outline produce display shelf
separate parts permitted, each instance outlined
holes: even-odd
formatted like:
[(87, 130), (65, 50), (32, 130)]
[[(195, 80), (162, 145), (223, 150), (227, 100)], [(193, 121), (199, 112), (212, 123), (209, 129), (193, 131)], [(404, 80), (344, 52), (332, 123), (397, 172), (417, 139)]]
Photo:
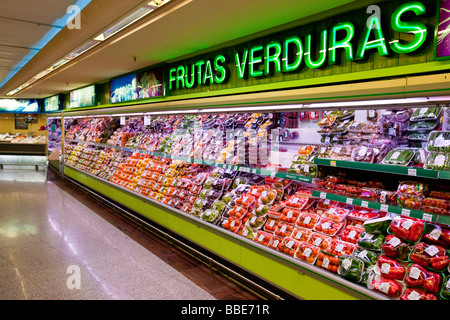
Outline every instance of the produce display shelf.
[(81, 143), (92, 145), (99, 147), (105, 148), (109, 148), (131, 152), (136, 152), (149, 155), (161, 157), (174, 160), (178, 160), (190, 163), (200, 164), (205, 165), (212, 166), (244, 172), (273, 177), (309, 183), (313, 183), (313, 178), (296, 174), (289, 173), (278, 171), (275, 169), (269, 169), (257, 168), (239, 165), (227, 164), (210, 161), (189, 157), (185, 157), (172, 155), (168, 153), (149, 151), (144, 149), (140, 149), (128, 147), (117, 146), (94, 142), (89, 142), (77, 140), (69, 139), (65, 139), (66, 142)]
[[(388, 300), (389, 298), (369, 289), (362, 285), (351, 282), (331, 272), (299, 260), (286, 254), (279, 252), (214, 224), (200, 219), (111, 182), (64, 163), (64, 175), (79, 182), (104, 196), (112, 197), (121, 204), (141, 214), (147, 218), (160, 224), (206, 249), (211, 251), (225, 259), (247, 270), (257, 276), (298, 297), (308, 299), (343, 299)], [(181, 218), (176, 220), (170, 219), (171, 216)]]
[(392, 205), (385, 204), (381, 204), (377, 202), (359, 199), (322, 191), (315, 190), (312, 194), (315, 197), (332, 200), (340, 202), (359, 206), (399, 215), (409, 216), (431, 222), (441, 223), (443, 224), (450, 225), (450, 217), (441, 215), (434, 214), (412, 209), (409, 209)]
[(381, 164), (373, 163), (368, 163), (351, 161), (316, 158), (314, 160), (314, 164), (341, 168), (354, 169), (387, 173), (405, 175), (416, 177), (428, 178), (443, 179), (450, 179), (450, 171), (439, 171), (413, 167), (409, 167), (390, 165)]

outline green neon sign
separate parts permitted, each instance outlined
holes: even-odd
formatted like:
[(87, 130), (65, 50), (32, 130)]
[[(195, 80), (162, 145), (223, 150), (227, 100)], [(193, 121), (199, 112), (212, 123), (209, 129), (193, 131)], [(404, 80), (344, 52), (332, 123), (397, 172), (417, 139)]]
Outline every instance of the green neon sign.
[[(425, 44), (428, 34), (428, 30), (425, 24), (416, 19), (428, 13), (424, 3), (417, 1), (411, 1), (398, 6), (391, 15), (388, 24), (381, 16), (373, 15), (367, 18), (364, 26), (357, 26), (349, 20), (340, 21), (328, 28), (323, 28), (317, 33), (296, 34), (288, 35), (282, 38), (270, 38), (266, 41), (261, 41), (256, 45), (246, 47), (232, 54), (233, 62), (225, 54), (218, 54), (214, 57), (171, 67), (167, 78), (170, 90), (187, 89), (214, 84), (224, 84), (230, 79), (231, 74), (235, 75), (237, 80), (253, 78), (257, 79), (269, 77), (281, 73), (294, 73), (339, 64), (341, 58), (349, 62), (361, 61), (374, 54), (383, 57), (393, 54), (410, 54), (418, 51)], [(360, 34), (356, 30), (362, 30)]]

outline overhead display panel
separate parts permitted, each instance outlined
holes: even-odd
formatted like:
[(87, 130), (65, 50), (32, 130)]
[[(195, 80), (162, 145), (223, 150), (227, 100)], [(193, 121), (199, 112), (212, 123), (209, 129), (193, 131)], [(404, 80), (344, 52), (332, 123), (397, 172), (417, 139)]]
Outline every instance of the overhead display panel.
[(23, 113), (35, 113), (40, 112), (40, 109), (38, 101), (34, 99), (25, 100), (7, 99), (0, 99), (0, 112)]
[(49, 97), (45, 99), (44, 100), (44, 112), (56, 112), (61, 110), (61, 102), (60, 95), (56, 95), (54, 96)]
[(94, 106), (96, 104), (96, 100), (95, 85), (85, 87), (70, 92), (70, 100), (69, 109)]
[(110, 97), (111, 103), (123, 102), (150, 98), (162, 96), (163, 68), (159, 68), (130, 74), (117, 78), (111, 79), (110, 90)]

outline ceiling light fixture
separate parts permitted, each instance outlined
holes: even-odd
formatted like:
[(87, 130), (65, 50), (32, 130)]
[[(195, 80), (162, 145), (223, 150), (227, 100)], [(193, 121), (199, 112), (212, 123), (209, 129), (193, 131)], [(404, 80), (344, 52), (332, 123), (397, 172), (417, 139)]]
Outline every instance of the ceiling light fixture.
[(134, 23), (141, 19), (156, 9), (171, 1), (172, 0), (153, 0), (146, 3), (135, 11), (115, 24), (111, 26), (93, 39), (86, 42), (74, 50), (45, 70), (40, 72), (31, 79), (15, 89), (10, 91), (5, 95), (11, 96), (31, 85), (31, 84), (59, 68), (68, 62), (88, 51), (92, 49), (99, 44)]

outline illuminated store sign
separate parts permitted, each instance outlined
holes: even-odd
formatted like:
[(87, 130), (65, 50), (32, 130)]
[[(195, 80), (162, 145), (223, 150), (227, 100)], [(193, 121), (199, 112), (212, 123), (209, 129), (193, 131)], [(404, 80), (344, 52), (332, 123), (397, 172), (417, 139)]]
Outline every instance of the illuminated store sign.
[(444, 0), (439, 0), (439, 10), (437, 16), (436, 30), (435, 47), (435, 58), (438, 60), (450, 59), (450, 1)]
[(96, 103), (95, 85), (91, 85), (80, 89), (75, 90), (70, 92), (70, 102), (69, 109), (84, 107), (94, 106)]
[(414, 53), (423, 48), (428, 36), (427, 26), (423, 23), (416, 21), (418, 17), (426, 15), (428, 11), (424, 4), (418, 1), (412, 1), (400, 5), (390, 16), (390, 21), (382, 20), (381, 15), (375, 15), (368, 16), (364, 26), (355, 24), (350, 21), (342, 21), (328, 28), (324, 28), (319, 32), (309, 32), (305, 34), (288, 36), (281, 40), (270, 39), (260, 44), (235, 51), (232, 57), (222, 54), (218, 54), (214, 57), (207, 59), (202, 59), (189, 63), (184, 63), (170, 67), (168, 71), (168, 90), (186, 89), (213, 84), (221, 84), (227, 82), (231, 74), (236, 74), (238, 79), (260, 78), (271, 76), (278, 73), (286, 73), (299, 72), (305, 68), (314, 69), (339, 64), (339, 58), (343, 52), (347, 61), (352, 62), (362, 61), (374, 52), (382, 57), (394, 54), (409, 54)]
[(40, 112), (40, 109), (38, 101), (34, 99), (29, 99), (31, 100), (25, 99), (21, 100), (9, 99), (0, 99), (0, 112), (17, 113), (36, 113)]

